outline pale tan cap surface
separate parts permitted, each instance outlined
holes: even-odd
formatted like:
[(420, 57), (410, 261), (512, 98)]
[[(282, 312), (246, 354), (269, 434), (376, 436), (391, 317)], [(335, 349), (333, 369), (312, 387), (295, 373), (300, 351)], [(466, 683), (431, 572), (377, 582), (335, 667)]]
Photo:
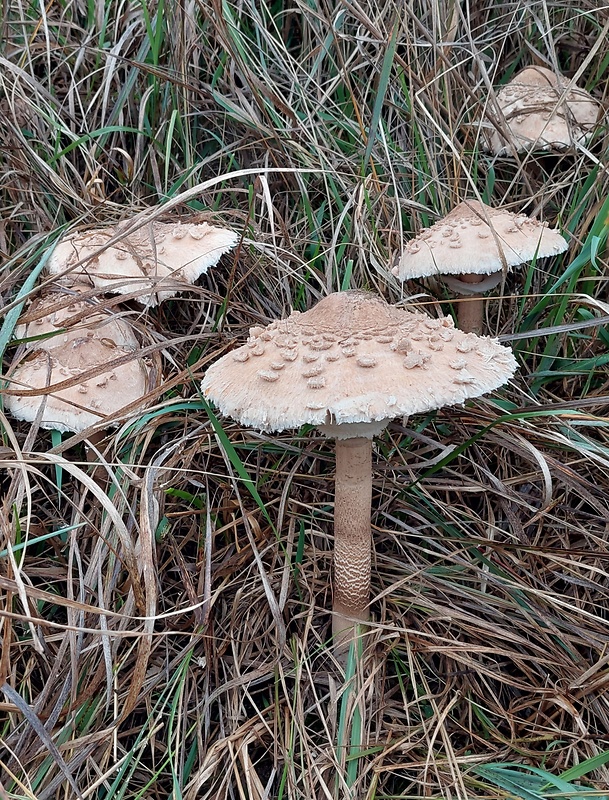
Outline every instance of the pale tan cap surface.
[(18, 322), (14, 334), (17, 339), (44, 337), (25, 344), (30, 349), (43, 349), (48, 350), (67, 347), (70, 342), (83, 338), (108, 339), (120, 348), (133, 349), (138, 348), (138, 342), (132, 327), (128, 322), (117, 317), (116, 312), (107, 311), (95, 304), (75, 297), (71, 298), (58, 294), (52, 294), (38, 299), (31, 303), (23, 318), (31, 320), (25, 323)]
[(569, 79), (546, 68), (537, 66), (523, 69), (497, 92), (497, 101), (505, 120), (505, 125), (511, 135), (511, 142), (496, 128), (486, 130), (482, 142), (493, 154), (500, 155), (533, 150), (563, 149), (572, 147), (575, 142), (585, 142), (591, 135), (599, 115), (600, 106), (588, 92), (576, 86), (570, 89), (561, 101), (564, 89), (569, 83)]
[[(49, 350), (38, 350), (28, 359), (20, 363), (5, 379), (7, 388), (11, 390), (24, 389), (47, 389), (44, 395), (4, 395), (5, 407), (18, 419), (33, 422), (41, 405), (45, 403), (41, 424), (43, 428), (78, 432), (97, 423), (103, 423), (104, 418), (141, 399), (148, 392), (148, 371), (144, 363), (131, 351), (119, 347), (107, 339), (84, 339), (70, 341), (66, 347)], [(106, 369), (96, 376), (77, 380), (82, 376), (101, 365), (108, 365)], [(75, 379), (75, 386), (55, 391), (53, 385)], [(131, 356), (123, 363), (115, 363), (118, 359)]]
[(138, 292), (137, 300), (146, 305), (153, 306), (185, 289), (219, 260), (222, 255), (232, 249), (238, 241), (238, 235), (232, 231), (207, 224), (187, 224), (151, 222), (100, 253), (99, 249), (120, 233), (121, 227), (97, 229), (69, 236), (58, 243), (49, 261), (48, 269), (53, 274), (63, 274), (81, 260), (85, 260), (82, 265), (71, 270), (70, 274), (88, 278), (94, 286), (111, 293), (130, 294)]
[(516, 362), (510, 350), (487, 337), (479, 337), (456, 330), (452, 318), (432, 319), (423, 314), (394, 308), (376, 295), (359, 292), (342, 292), (329, 295), (306, 313), (293, 312), (287, 319), (274, 322), (266, 328), (253, 328), (247, 344), (222, 357), (208, 369), (202, 384), (202, 391), (222, 412), (246, 425), (265, 431), (279, 431), (304, 425), (342, 425), (385, 420), (457, 404), (501, 386), (516, 370)]
[(391, 272), (401, 280), (437, 275), (490, 274), (503, 270), (502, 254), (508, 267), (513, 267), (537, 258), (543, 258), (566, 251), (568, 244), (558, 231), (523, 214), (516, 214), (503, 209), (496, 209), (474, 200), (466, 200), (457, 205), (447, 216), (429, 228), (423, 230), (418, 236), (407, 242), (399, 263)]

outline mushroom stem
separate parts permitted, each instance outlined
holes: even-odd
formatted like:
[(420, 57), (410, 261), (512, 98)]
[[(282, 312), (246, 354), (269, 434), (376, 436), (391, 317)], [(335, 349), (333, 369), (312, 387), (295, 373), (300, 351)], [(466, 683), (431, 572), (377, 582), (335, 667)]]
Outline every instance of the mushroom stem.
[[(478, 335), (482, 333), (484, 326), (484, 296), (475, 294), (467, 297), (462, 297), (457, 309), (458, 326), (462, 331), (468, 333), (472, 332)], [(487, 276), (476, 274), (462, 274), (458, 278), (465, 283), (474, 284), (483, 282)]]
[(371, 528), (370, 519), (372, 492), (372, 439), (360, 437), (336, 440), (335, 522), (333, 628), (335, 651), (339, 654), (344, 652), (355, 633), (355, 620), (366, 622), (369, 618), (371, 555)]

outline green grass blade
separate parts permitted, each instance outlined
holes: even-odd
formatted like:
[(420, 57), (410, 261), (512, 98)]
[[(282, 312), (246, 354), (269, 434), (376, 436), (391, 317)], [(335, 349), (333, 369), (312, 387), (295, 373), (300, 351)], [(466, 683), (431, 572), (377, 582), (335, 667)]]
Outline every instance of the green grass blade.
[(22, 298), (25, 298), (16, 305), (8, 312), (0, 329), (0, 358), (4, 353), (6, 348), (12, 336), (15, 326), (24, 306), (26, 296), (34, 287), (38, 278), (52, 254), (55, 245), (53, 244), (45, 251), (22, 285), (15, 299), (18, 301)]
[(569, 781), (578, 779), (592, 771), (598, 769), (608, 763), (609, 763), (609, 750), (605, 751), (587, 759), (582, 761), (578, 764), (562, 773), (560, 777), (564, 780)]
[(362, 165), (362, 174), (365, 174), (372, 152), (375, 142), (391, 74), (395, 56), (398, 34), (400, 29), (401, 19), (401, 15), (396, 15), (391, 35), (384, 57), (370, 124), (367, 136), (367, 142)]

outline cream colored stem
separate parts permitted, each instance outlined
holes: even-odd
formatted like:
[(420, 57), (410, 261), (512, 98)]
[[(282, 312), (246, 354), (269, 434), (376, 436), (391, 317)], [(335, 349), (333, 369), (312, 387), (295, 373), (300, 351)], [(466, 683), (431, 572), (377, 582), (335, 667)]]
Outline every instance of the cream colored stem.
[(369, 619), (371, 556), (371, 526), (370, 522), (372, 489), (372, 439), (358, 437), (336, 441), (335, 520), (333, 628), (335, 651), (341, 652), (352, 638), (354, 631), (353, 619), (364, 622)]
[[(482, 334), (484, 327), (484, 299), (482, 295), (474, 295), (460, 300), (458, 307), (458, 327), (463, 331), (467, 333), (472, 332), (478, 335)], [(474, 274), (468, 274), (459, 276), (462, 281), (466, 283), (475, 284), (484, 281), (487, 276)]]

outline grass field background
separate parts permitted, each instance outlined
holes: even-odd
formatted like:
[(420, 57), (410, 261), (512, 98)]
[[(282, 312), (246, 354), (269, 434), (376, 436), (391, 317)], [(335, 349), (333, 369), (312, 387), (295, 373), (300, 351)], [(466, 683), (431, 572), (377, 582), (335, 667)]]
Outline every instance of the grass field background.
[[(330, 799), (604, 797), (609, 783), (609, 467), (607, 286), (609, 6), (593, 0), (370, 3), (326, 0), (165, 2), (59, 0), (45, 4), (4, 3), (0, 44), (0, 294), (4, 308), (0, 336), (5, 372), (20, 352), (11, 334), (23, 303), (54, 286), (42, 267), (49, 247), (61, 233), (131, 218), (206, 219), (239, 232), (240, 245), (188, 293), (146, 312), (133, 301), (124, 306), (163, 381), (149, 407), (105, 433), (94, 475), (81, 437), (58, 436), (2, 415), (0, 529), (0, 798)], [(510, 273), (487, 306), (489, 330), (514, 347), (521, 369), (504, 390), (460, 408), (392, 422), (374, 446), (372, 619), (360, 658), (337, 665), (330, 644), (333, 444), (311, 429), (266, 436), (215, 416), (197, 391), (207, 365), (247, 337), (249, 327), (310, 306), (330, 290), (365, 288), (436, 314), (456, 309), (442, 283), (423, 280), (402, 285), (389, 272), (406, 240), (465, 198), (474, 197), (546, 220), (567, 236), (568, 253)], [(604, 108), (593, 138), (569, 152), (495, 158), (481, 149), (482, 127), (498, 85), (531, 63), (557, 68), (592, 93)]]

